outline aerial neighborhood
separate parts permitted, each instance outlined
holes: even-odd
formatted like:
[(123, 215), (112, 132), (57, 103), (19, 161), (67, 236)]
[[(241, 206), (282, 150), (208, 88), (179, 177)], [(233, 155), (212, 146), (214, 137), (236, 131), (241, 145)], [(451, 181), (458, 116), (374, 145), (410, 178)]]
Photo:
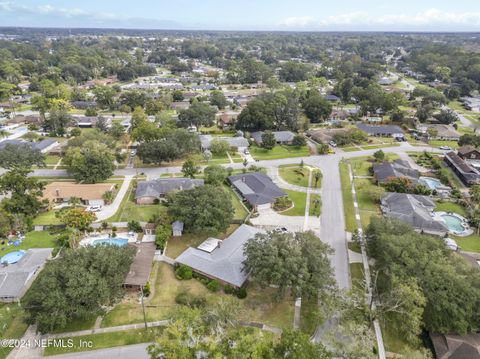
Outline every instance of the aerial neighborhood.
[(48, 343), (40, 347), (1, 346), (0, 358), (81, 357), (79, 352), (92, 351), (89, 357), (121, 357), (121, 350), (132, 350), (131, 358), (480, 358), (480, 46), (477, 38), (461, 33), (305, 33), (186, 31), (40, 28), (1, 28), (0, 39), (0, 338), (13, 341), (40, 339), (72, 341), (71, 347)]

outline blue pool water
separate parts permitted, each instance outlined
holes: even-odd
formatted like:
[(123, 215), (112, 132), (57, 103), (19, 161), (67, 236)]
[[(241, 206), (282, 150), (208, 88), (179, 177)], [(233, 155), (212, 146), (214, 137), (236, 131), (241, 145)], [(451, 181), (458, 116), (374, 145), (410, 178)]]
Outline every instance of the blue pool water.
[(92, 243), (94, 246), (101, 245), (114, 245), (119, 247), (123, 247), (127, 245), (128, 243), (128, 239), (124, 238), (105, 238), (103, 239), (97, 239), (92, 242)]
[(419, 182), (427, 186), (429, 189), (434, 190), (441, 186), (442, 185), (440, 181), (438, 179), (430, 177), (420, 177)]
[(465, 231), (465, 228), (461, 220), (457, 217), (452, 215), (444, 214), (445, 215), (441, 215), (441, 217), (445, 222), (450, 231), (457, 233), (461, 233)]
[(1, 257), (0, 262), (1, 263), (5, 263), (12, 264), (16, 263), (25, 255), (25, 251), (21, 250), (17, 250), (19, 251), (14, 251), (4, 255), (4, 256)]

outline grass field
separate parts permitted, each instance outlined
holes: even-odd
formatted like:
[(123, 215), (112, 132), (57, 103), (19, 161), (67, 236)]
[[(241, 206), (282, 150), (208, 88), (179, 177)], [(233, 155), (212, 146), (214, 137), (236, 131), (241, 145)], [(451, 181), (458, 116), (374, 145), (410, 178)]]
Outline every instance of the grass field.
[[(255, 283), (248, 283), (246, 287), (248, 293), (247, 298), (241, 300), (233, 296), (227, 295), (220, 291), (215, 293), (211, 292), (201, 283), (194, 279), (183, 281), (176, 279), (172, 266), (165, 263), (155, 263), (150, 281), (153, 290), (151, 297), (146, 302), (146, 313), (148, 321), (168, 319), (179, 305), (175, 303), (175, 298), (178, 293), (186, 290), (193, 294), (207, 298), (207, 305), (213, 305), (223, 298), (228, 297), (234, 300), (242, 310), (241, 319), (243, 320), (263, 323), (281, 328), (291, 328), (293, 321), (293, 300), (288, 296), (281, 300), (274, 300), (274, 288), (261, 289)], [(106, 327), (134, 323), (141, 323), (143, 319), (142, 309), (136, 296), (130, 300), (126, 300), (107, 314), (102, 322), (102, 327)]]
[(279, 174), (282, 179), (291, 184), (303, 187), (308, 187), (309, 176), (310, 172), (309, 169), (294, 165), (289, 165), (285, 166), (279, 166)]
[[(73, 337), (62, 337), (63, 340), (73, 340), (73, 347), (63, 346), (47, 346), (44, 351), (45, 356), (87, 351), (135, 344), (142, 343), (147, 343), (153, 341), (157, 335), (161, 332), (162, 328), (155, 328), (131, 330), (108, 333), (95, 334)], [(91, 346), (80, 345), (86, 342), (91, 342)]]
[(480, 253), (480, 235), (476, 233), (466, 237), (459, 237), (453, 236), (453, 237), (457, 243), (461, 248), (463, 251)]
[(435, 147), (448, 146), (454, 149), (458, 148), (459, 146), (457, 141), (453, 141), (435, 140), (431, 140), (427, 142), (430, 146)]
[(365, 285), (364, 283), (365, 277), (362, 263), (350, 263), (349, 266), (350, 266), (350, 270), (352, 285), (357, 287), (363, 289)]
[(348, 167), (347, 163), (342, 161), (339, 166), (341, 179), (343, 204), (345, 220), (346, 228), (347, 232), (354, 232), (357, 228), (355, 217), (355, 211), (353, 203), (353, 195), (351, 191), (351, 182), (349, 176)]
[[(321, 196), (317, 194), (311, 193), (310, 196), (310, 202), (309, 215), (312, 216), (320, 216), (321, 212), (322, 203), (321, 200)], [(318, 203), (315, 202), (318, 200)]]
[[(0, 338), (5, 339), (16, 339), (21, 338), (26, 329), (27, 329), (27, 325), (24, 321), (24, 311), (18, 304), (14, 303), (0, 303)], [(5, 359), (13, 348), (5, 348), (0, 345), (0, 359)]]
[(35, 217), (33, 221), (33, 225), (57, 225), (61, 224), (60, 220), (56, 217), (57, 210), (51, 210), (44, 212), (40, 213), (37, 217)]
[(276, 145), (273, 149), (269, 150), (256, 146), (252, 146), (250, 149), (251, 155), (257, 160), (271, 160), (276, 159), (298, 157), (302, 157), (309, 156), (309, 150), (308, 146), (297, 147), (291, 146), (280, 145)]
[(306, 205), (307, 194), (304, 192), (299, 192), (283, 189), (284, 192), (287, 193), (289, 199), (294, 203), (294, 207), (283, 212), (281, 212), (282, 215), (293, 216), (303, 216), (305, 215)]
[(435, 211), (439, 212), (440, 211), (448, 212), (452, 212), (462, 215), (460, 216), (465, 216), (467, 215), (466, 211), (464, 207), (456, 203), (452, 202), (436, 202), (436, 204)]
[(0, 257), (7, 253), (20, 249), (25, 250), (31, 248), (53, 248), (57, 247), (56, 238), (55, 236), (46, 231), (34, 231), (28, 232), (25, 236), (25, 238), (20, 245), (21, 246), (17, 246), (2, 244), (1, 246)]
[(241, 220), (243, 221), (247, 216), (249, 212), (237, 194), (235, 194), (231, 187), (225, 185), (224, 188), (230, 195), (232, 199), (232, 204), (235, 210), (234, 217), (235, 220)]

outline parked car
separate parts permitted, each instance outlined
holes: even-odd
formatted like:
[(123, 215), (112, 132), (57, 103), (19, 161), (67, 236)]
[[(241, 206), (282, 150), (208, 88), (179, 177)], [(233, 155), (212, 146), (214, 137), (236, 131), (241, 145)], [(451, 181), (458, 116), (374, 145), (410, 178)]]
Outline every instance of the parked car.
[(97, 212), (101, 211), (102, 207), (101, 205), (92, 205), (87, 208), (87, 211), (92, 212)]
[(441, 146), (439, 147), (441, 150), (452, 151), (452, 148), (449, 146), (443, 145), (445, 146)]
[(244, 154), (249, 155), (250, 153), (248, 149), (245, 149), (244, 152)]
[(337, 145), (335, 141), (331, 141), (329, 142), (330, 146), (335, 147), (337, 147)]

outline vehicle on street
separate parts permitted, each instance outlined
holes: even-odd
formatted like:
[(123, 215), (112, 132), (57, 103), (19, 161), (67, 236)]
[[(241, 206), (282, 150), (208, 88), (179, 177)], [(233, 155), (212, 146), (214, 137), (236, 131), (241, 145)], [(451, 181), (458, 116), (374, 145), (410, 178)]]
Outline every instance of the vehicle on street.
[(337, 145), (335, 141), (331, 141), (329, 142), (330, 146), (335, 147), (337, 147)]

